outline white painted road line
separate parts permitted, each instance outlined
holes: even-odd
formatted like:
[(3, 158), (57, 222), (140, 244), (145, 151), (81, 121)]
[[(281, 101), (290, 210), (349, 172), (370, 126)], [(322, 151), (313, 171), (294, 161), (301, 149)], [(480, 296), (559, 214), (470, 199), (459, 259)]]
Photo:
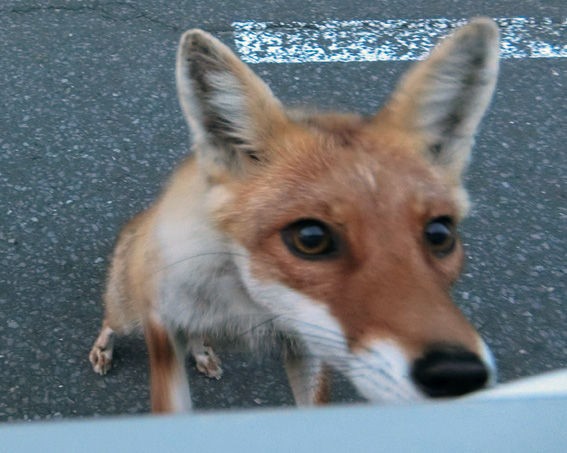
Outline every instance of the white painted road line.
[[(286, 23), (249, 21), (233, 23), (235, 45), (242, 59), (248, 63), (284, 63), (390, 61), (404, 61), (421, 59), (433, 47), (437, 40), (453, 29), (467, 22), (465, 19), (429, 19), (405, 20), (401, 19), (383, 20), (328, 21), (317, 23), (291, 22)], [(512, 17), (495, 19), (501, 30), (501, 58), (567, 58), (567, 19), (558, 20), (547, 18)]]

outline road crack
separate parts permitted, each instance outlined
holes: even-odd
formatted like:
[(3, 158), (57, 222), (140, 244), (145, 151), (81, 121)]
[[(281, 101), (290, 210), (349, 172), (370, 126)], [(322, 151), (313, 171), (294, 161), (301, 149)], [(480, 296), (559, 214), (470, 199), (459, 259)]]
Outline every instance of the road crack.
[(143, 10), (133, 2), (123, 1), (107, 1), (77, 2), (75, 3), (66, 1), (59, 4), (20, 6), (15, 6), (8, 8), (0, 8), (0, 14), (18, 14), (23, 15), (38, 12), (95, 13), (106, 19), (123, 22), (142, 19), (150, 23), (178, 33), (180, 29), (178, 25), (169, 23), (153, 16)]

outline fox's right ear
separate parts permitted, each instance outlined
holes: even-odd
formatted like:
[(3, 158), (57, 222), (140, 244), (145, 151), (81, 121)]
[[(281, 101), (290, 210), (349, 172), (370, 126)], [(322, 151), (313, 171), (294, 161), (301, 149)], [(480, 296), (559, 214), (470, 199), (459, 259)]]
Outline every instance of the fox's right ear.
[(265, 145), (276, 132), (282, 130), (287, 122), (287, 118), (280, 103), (274, 96), (268, 86), (225, 45), (209, 34), (201, 30), (195, 29), (184, 33), (180, 41), (177, 57), (176, 77), (179, 100), (193, 135), (193, 140), (206, 162), (222, 165), (231, 172), (237, 173), (247, 167), (269, 159), (269, 147)]

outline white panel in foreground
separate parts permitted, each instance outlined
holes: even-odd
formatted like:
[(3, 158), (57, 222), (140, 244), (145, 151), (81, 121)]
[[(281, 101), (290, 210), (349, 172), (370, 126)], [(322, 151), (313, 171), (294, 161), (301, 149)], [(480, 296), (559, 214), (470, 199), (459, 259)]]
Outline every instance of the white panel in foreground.
[(538, 375), (520, 379), (500, 385), (488, 390), (478, 392), (466, 398), (469, 399), (479, 399), (526, 398), (557, 397), (567, 397), (567, 369), (561, 369)]
[(309, 452), (441, 452), (498, 452), (567, 452), (567, 398), (546, 398), (541, 399), (513, 399), (424, 404), (409, 406), (385, 406), (329, 407), (322, 409), (255, 410), (236, 412), (213, 412), (180, 416), (137, 417), (84, 421), (50, 422), (0, 426), (0, 451), (13, 453), (24, 452), (98, 452), (102, 451), (147, 453), (184, 452), (244, 452), (248, 453)]

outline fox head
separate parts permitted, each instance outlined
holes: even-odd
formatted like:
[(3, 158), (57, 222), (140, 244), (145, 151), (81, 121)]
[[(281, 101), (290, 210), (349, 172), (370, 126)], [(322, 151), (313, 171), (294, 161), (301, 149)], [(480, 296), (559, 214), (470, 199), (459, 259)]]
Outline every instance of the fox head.
[(494, 365), (485, 343), (453, 303), (450, 289), (460, 273), (464, 253), (456, 229), (469, 208), (462, 180), (476, 130), (494, 91), (498, 69), (498, 29), (490, 19), (476, 19), (444, 40), (427, 59), (414, 65), (400, 82), (384, 108), (371, 117), (348, 114), (309, 114), (286, 111), (264, 82), (222, 43), (201, 30), (191, 30), (182, 35), (177, 60), (177, 83), (181, 105), (192, 132), (197, 161), (209, 184), (211, 218), (233, 252), (243, 285), (253, 300), (273, 313), (279, 325), (297, 335), (310, 352), (347, 375), (362, 394), (371, 400), (401, 400), (464, 394), (489, 384), (494, 378)]

